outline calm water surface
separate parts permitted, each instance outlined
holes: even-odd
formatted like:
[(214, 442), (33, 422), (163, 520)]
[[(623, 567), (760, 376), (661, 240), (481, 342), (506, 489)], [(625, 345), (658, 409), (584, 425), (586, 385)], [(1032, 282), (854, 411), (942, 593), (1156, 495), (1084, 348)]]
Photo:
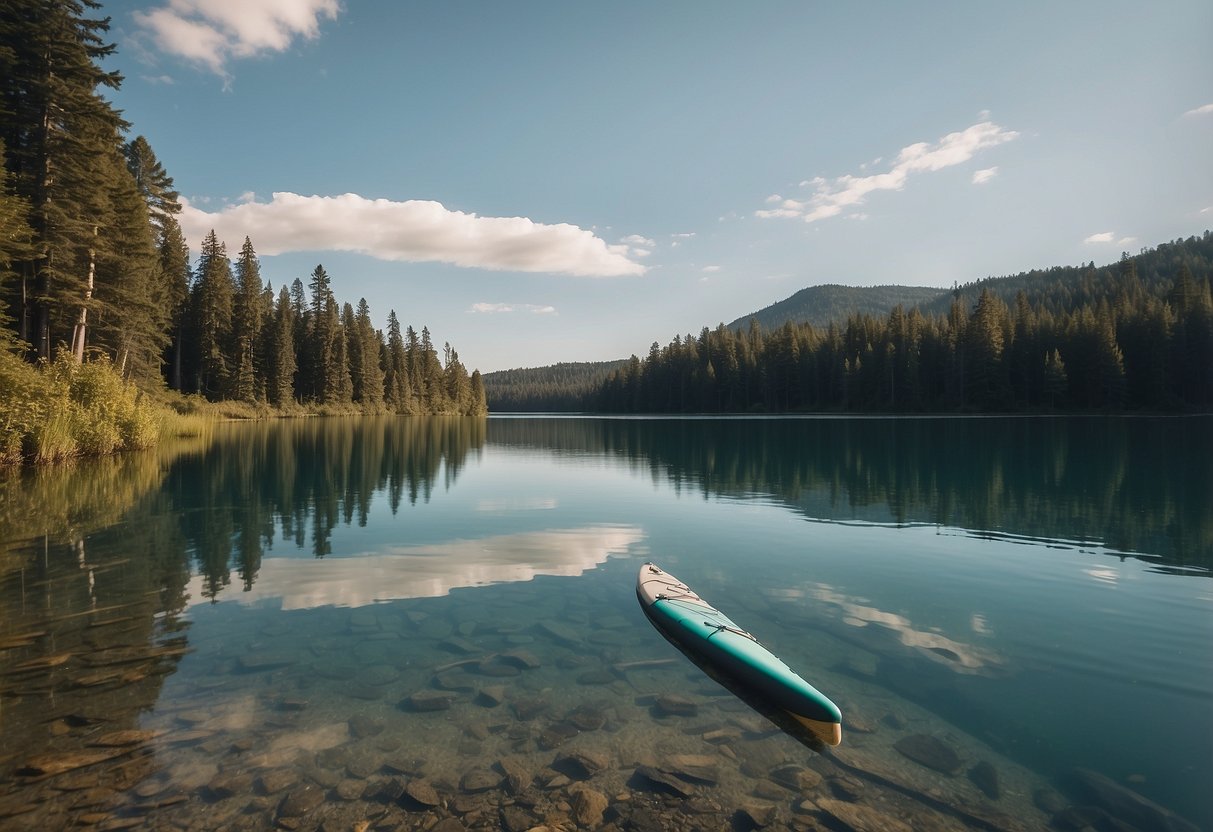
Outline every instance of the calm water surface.
[[(628, 828), (838, 827), (876, 818), (922, 828), (1042, 829), (1056, 817), (1107, 829), (1113, 815), (1134, 828), (1213, 829), (1213, 419), (624, 419), (495, 417), (485, 421), (449, 419), (310, 420), (224, 427), (205, 442), (57, 470), (6, 474), (0, 493), (0, 828), (326, 828), (515, 828), (606, 825)], [(836, 754), (819, 755), (773, 728), (675, 652), (642, 617), (633, 592), (636, 570), (653, 559), (726, 611), (843, 707), (845, 740)]]

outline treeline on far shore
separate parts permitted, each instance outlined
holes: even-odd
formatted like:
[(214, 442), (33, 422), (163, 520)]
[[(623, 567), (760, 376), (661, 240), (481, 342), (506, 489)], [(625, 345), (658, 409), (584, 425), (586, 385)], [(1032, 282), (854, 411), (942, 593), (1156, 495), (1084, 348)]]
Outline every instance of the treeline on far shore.
[(584, 401), (583, 409), (607, 412), (776, 412), (827, 411), (926, 412), (1091, 412), (1208, 410), (1213, 404), (1213, 233), (1169, 243), (1101, 270), (1089, 265), (1076, 281), (1031, 295), (1021, 289), (1008, 304), (991, 283), (957, 290), (946, 317), (897, 306), (884, 318), (860, 315), (826, 328), (790, 323), (768, 333), (757, 327), (703, 329), (698, 336), (675, 337), (664, 349), (655, 342), (644, 360), (633, 355), (626, 365), (610, 374)]

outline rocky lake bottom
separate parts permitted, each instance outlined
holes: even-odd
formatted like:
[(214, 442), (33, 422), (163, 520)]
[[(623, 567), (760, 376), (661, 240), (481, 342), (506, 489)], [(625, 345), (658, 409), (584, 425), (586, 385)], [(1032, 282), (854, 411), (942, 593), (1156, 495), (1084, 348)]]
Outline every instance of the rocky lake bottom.
[[(3, 752), (0, 758), (0, 827), (29, 829), (304, 830), (622, 829), (627, 830), (803, 829), (865, 830), (1196, 829), (1191, 824), (1104, 775), (1081, 769), (1054, 783), (999, 752), (997, 738), (975, 736), (887, 688), (882, 670), (898, 657), (869, 651), (785, 613), (783, 630), (800, 632), (815, 666), (797, 668), (843, 708), (844, 744), (818, 754), (795, 741), (708, 678), (662, 640), (632, 603), (621, 603), (612, 583), (552, 578), (521, 584), (460, 590), (444, 598), (292, 611), (230, 604), (204, 608), (211, 637), (194, 644), (186, 622), (158, 615), (149, 601), (23, 620), (24, 631), (0, 633)], [(963, 665), (964, 655), (929, 642), (907, 652)], [(772, 610), (772, 599), (742, 594), (737, 609)]]

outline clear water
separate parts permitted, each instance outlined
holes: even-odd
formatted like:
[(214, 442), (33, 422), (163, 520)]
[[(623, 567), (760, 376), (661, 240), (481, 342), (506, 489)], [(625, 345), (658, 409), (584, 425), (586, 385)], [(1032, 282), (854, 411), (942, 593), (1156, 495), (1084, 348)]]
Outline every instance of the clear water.
[[(759, 804), (789, 826), (824, 821), (838, 797), (919, 827), (938, 821), (975, 828), (1044, 827), (1058, 807), (1040, 809), (1042, 788), (1073, 807), (1100, 803), (1072, 772), (1089, 769), (1156, 805), (1137, 826), (1171, 813), (1213, 829), (1213, 584), (1213, 419), (625, 419), (492, 417), (487, 422), (451, 419), (313, 420), (225, 427), (206, 442), (49, 471), (9, 473), (0, 493), (0, 823), (21, 828), (237, 828), (422, 827), (449, 816), (469, 828), (570, 823), (577, 780), (609, 799), (605, 823), (641, 829), (639, 809), (651, 809), (664, 825), (748, 824), (735, 810)], [(715, 603), (841, 705), (847, 720), (837, 764), (769, 727), (674, 651), (642, 617), (633, 592), (636, 570), (653, 559)], [(680, 753), (712, 758), (714, 783), (674, 774), (700, 802), (692, 806), (641, 774)], [(960, 758), (952, 775), (912, 761), (895, 745), (917, 734), (939, 738)], [(500, 772), (504, 757), (535, 777), (529, 789), (471, 783), (468, 772)], [(769, 785), (781, 764), (803, 765), (827, 778), (797, 790)], [(979, 761), (994, 766), (1001, 793), (984, 795), (965, 774)], [(433, 808), (398, 791), (416, 780), (433, 785), (441, 802)], [(673, 692), (696, 700), (693, 715), (669, 714), (658, 699)], [(567, 756), (585, 750), (602, 758), (603, 771), (579, 771)]]

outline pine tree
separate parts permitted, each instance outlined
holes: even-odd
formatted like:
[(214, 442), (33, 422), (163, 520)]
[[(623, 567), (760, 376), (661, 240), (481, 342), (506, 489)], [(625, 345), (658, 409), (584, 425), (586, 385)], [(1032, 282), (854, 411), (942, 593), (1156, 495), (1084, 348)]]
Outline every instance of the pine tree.
[(364, 298), (360, 298), (357, 313), (353, 320), (354, 325), (350, 340), (351, 348), (351, 367), (356, 369), (356, 373), (352, 373), (354, 380), (354, 400), (371, 412), (377, 412), (382, 408), (384, 393), (384, 372), (380, 362), (381, 340), (371, 321), (369, 306)]
[(115, 152), (107, 155), (101, 171), (108, 188), (106, 209), (99, 219), (95, 261), (95, 287), (86, 287), (87, 302), (82, 304), (77, 322), (76, 357), (83, 361), (89, 313), (94, 312), (95, 343), (107, 352), (120, 372), (146, 386), (160, 386), (162, 382), (160, 362), (168, 341), (166, 334), (169, 320), (157, 283), (159, 259), (147, 206), (121, 156)]
[(212, 228), (203, 241), (191, 298), (192, 311), (191, 320), (193, 331), (190, 336), (196, 352), (193, 370), (196, 378), (194, 389), (213, 401), (228, 398), (238, 366), (232, 363), (232, 325), (235, 285), (225, 247)]
[(411, 399), (415, 404), (415, 410), (419, 413), (428, 412), (428, 393), (426, 385), (426, 379), (423, 371), (422, 348), (420, 339), (413, 326), (409, 325), (406, 330), (405, 343), (405, 352), (408, 378), (410, 382)]
[(164, 309), (169, 321), (169, 345), (166, 352), (165, 361), (169, 386), (176, 390), (184, 390), (182, 368), (186, 348), (184, 343), (191, 277), (189, 249), (176, 217), (168, 216), (164, 221), (162, 233), (158, 246), (157, 278), (160, 286), (158, 294), (163, 299)]
[(259, 262), (250, 239), (246, 237), (235, 265), (235, 280), (236, 290), (233, 305), (232, 342), (237, 372), (231, 397), (251, 404), (258, 399), (258, 379), (262, 378), (264, 372), (257, 359), (257, 346), (260, 341), (264, 316), (263, 285), (260, 274)]
[(295, 340), (294, 335), (295, 311), (290, 292), (284, 285), (280, 292), (274, 312), (273, 323), (270, 329), (270, 346), (267, 352), (267, 399), (272, 406), (282, 408), (293, 402), (294, 392), (294, 378), (296, 370)]
[[(28, 223), (29, 206), (26, 200), (12, 192), (9, 186), (9, 176), (6, 168), (0, 165), (0, 349), (7, 349), (14, 336), (10, 328), (13, 322), (7, 311), (5, 302), (9, 295), (8, 287), (15, 282), (17, 275), (13, 268), (14, 264), (29, 260), (34, 255), (33, 232)], [(0, 159), (4, 158), (4, 146), (0, 141)]]
[(390, 310), (388, 318), (388, 331), (384, 372), (384, 400), (388, 407), (396, 413), (413, 413), (413, 405), (405, 347), (398, 318), (394, 310)]
[(331, 296), (327, 310), (331, 335), (330, 358), (325, 367), (325, 398), (323, 402), (342, 405), (352, 402), (352, 385), (346, 335), (336, 301)]
[(81, 346), (84, 339), (80, 311), (89, 308), (89, 279), (95, 275), (97, 240), (110, 197), (102, 171), (120, 144), (120, 132), (127, 126), (113, 106), (99, 93), (100, 88), (116, 89), (122, 81), (119, 73), (103, 71), (98, 64), (115, 50), (102, 40), (110, 21), (84, 16), (100, 6), (92, 0), (40, 0), (0, 5), (0, 39), (8, 48), (4, 57), (5, 72), (0, 73), (0, 137), (6, 148), (6, 162), (15, 192), (29, 203), (29, 225), (34, 232), (36, 255), (19, 263), (19, 295), (23, 300), (18, 326), (20, 337), (31, 344), (36, 354), (48, 359), (57, 342), (65, 340), (76, 328)]
[[(336, 381), (336, 373), (329, 374), (333, 359), (334, 341), (339, 318), (335, 311), (336, 305), (331, 292), (331, 282), (322, 265), (317, 265), (312, 274), (309, 286), (311, 293), (311, 304), (308, 315), (308, 323), (306, 361), (302, 362), (302, 369), (305, 375), (304, 386), (306, 397), (322, 404), (328, 402)], [(335, 308), (330, 317), (330, 304)]]
[(471, 403), (469, 415), (478, 416), (482, 416), (487, 415), (488, 411), (485, 388), (481, 374), (478, 369), (473, 370), (470, 381), (470, 387)]

